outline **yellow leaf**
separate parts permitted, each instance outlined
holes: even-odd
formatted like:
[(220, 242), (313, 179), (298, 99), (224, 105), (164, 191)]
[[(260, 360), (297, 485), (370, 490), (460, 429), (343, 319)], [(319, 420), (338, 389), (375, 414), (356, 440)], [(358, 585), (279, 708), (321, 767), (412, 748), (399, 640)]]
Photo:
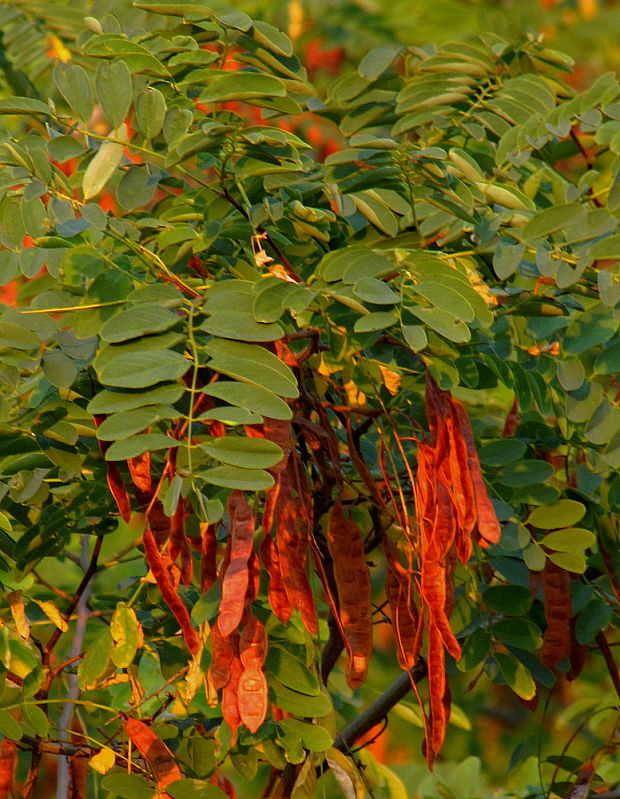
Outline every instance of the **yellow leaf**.
[(299, 772), (292, 791), (292, 799), (312, 799), (315, 794), (315, 790), (317, 779), (313, 754), (309, 754)]
[(115, 764), (115, 754), (113, 750), (108, 747), (104, 747), (89, 759), (89, 766), (101, 774), (106, 774)]
[(63, 632), (68, 631), (68, 625), (53, 602), (49, 601), (44, 601), (34, 600), (48, 618), (57, 628)]
[(105, 186), (115, 172), (122, 158), (125, 145), (129, 139), (127, 125), (123, 123), (110, 133), (110, 140), (104, 141), (86, 169), (83, 177), (82, 186), (85, 201), (97, 195)]
[(333, 774), (341, 789), (343, 796), (347, 799), (360, 799), (364, 794), (364, 789), (359, 777), (358, 772), (352, 760), (335, 748), (330, 748), (326, 753), (326, 760)]
[(348, 402), (351, 407), (363, 407), (366, 403), (366, 396), (351, 379), (346, 383), (342, 385), (346, 393)]
[(8, 601), (17, 632), (23, 638), (28, 640), (30, 635), (30, 624), (26, 616), (22, 590), (15, 590), (7, 594), (7, 601)]
[(579, 0), (579, 8), (581, 15), (584, 19), (588, 19), (592, 18), (597, 15), (598, 7), (598, 0)]
[(50, 58), (56, 58), (62, 62), (65, 63), (69, 62), (72, 58), (72, 54), (58, 37), (53, 34), (47, 36), (48, 51), (46, 55)]
[(400, 374), (395, 372), (380, 364), (379, 365), (379, 369), (381, 373), (384, 385), (392, 396), (395, 396), (398, 392), (402, 378)]
[(294, 41), (300, 36), (303, 31), (303, 26), (304, 18), (303, 7), (300, 0), (289, 0), (288, 9), (288, 15), (289, 19), (288, 32), (289, 37)]

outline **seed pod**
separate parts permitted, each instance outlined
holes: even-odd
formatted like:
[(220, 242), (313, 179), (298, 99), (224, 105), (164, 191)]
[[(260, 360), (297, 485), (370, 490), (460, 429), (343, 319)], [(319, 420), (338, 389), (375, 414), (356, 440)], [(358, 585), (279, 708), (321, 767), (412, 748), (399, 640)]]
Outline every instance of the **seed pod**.
[(129, 459), (127, 463), (132, 480), (139, 494), (151, 495), (152, 489), (151, 466), (151, 459), (150, 452), (148, 451), (140, 455)]
[(279, 499), (281, 485), (281, 481), (277, 475), (274, 485), (266, 492), (261, 523), (262, 528), (265, 534), (270, 533), (272, 529)]
[(171, 519), (164, 513), (163, 506), (160, 500), (156, 499), (154, 503), (148, 509), (146, 515), (146, 521), (154, 536), (158, 546), (161, 550), (166, 545), (171, 533)]
[(274, 613), (283, 623), (287, 623), (290, 619), (292, 612), (291, 604), (287, 596), (283, 581), (280, 565), (280, 558), (276, 544), (270, 535), (266, 535), (261, 545), (260, 556), (263, 566), (269, 575), (268, 594), (269, 603)]
[[(127, 489), (122, 479), (121, 473), (118, 464), (113, 461), (106, 461), (105, 463), (107, 480), (110, 491), (117, 505), (120, 515), (124, 522), (129, 522), (131, 515), (131, 503)], [(102, 424), (106, 417), (100, 414), (93, 415), (94, 426), (97, 428)], [(99, 446), (102, 454), (105, 459), (105, 454), (111, 443), (106, 441), (100, 441)]]
[(467, 459), (473, 487), (477, 518), (477, 527), (480, 538), (478, 544), (484, 547), (491, 543), (496, 543), (500, 540), (501, 529), (493, 506), (489, 498), (482, 474), (470, 421), (465, 411), (457, 401), (452, 400), (452, 406), (455, 412), (467, 450)]
[(228, 509), (230, 517), (230, 561), (224, 573), (222, 583), (222, 596), (218, 618), (218, 625), (223, 636), (227, 636), (239, 627), (245, 606), (245, 598), (248, 587), (249, 577), (248, 563), (252, 552), (254, 533), (254, 519), (244, 493), (238, 489), (229, 494)]
[(446, 578), (444, 566), (436, 561), (424, 560), (422, 565), (421, 584), (421, 591), (422, 597), (429, 610), (430, 624), (436, 627), (444, 644), (450, 653), (456, 660), (460, 659), (461, 653), (460, 646), (451, 629), (445, 612), (446, 602)]
[(222, 712), (224, 720), (229, 726), (232, 732), (231, 739), (231, 746), (235, 744), (237, 735), (237, 730), (241, 723), (241, 718), (239, 709), (238, 698), (239, 681), (244, 669), (238, 654), (238, 636), (232, 637), (233, 649), (233, 656), (230, 666), (230, 679), (223, 689), (222, 698)]
[(143, 542), (147, 563), (156, 581), (165, 602), (179, 623), (187, 646), (192, 654), (196, 654), (201, 646), (191, 622), (189, 613), (187, 608), (177, 593), (152, 531), (148, 525), (144, 529)]
[[(314, 601), (305, 568), (307, 557), (312, 519), (312, 510), (307, 497), (298, 490), (298, 496), (294, 499), (290, 471), (281, 475), (282, 482), (277, 523), (277, 548), (280, 558), (280, 566), (285, 590), (290, 606), (298, 609), (305, 627), (313, 635), (319, 634)], [(295, 481), (298, 487), (301, 481)]]
[(9, 799), (12, 791), (15, 773), (17, 766), (17, 743), (5, 737), (0, 744), (0, 799)]
[(129, 738), (145, 760), (156, 780), (158, 790), (163, 792), (168, 785), (177, 780), (182, 779), (182, 774), (170, 749), (152, 731), (146, 724), (136, 719), (130, 718), (125, 723), (125, 729)]
[(554, 667), (570, 650), (570, 625), (571, 611), (570, 580), (568, 572), (555, 564), (547, 557), (543, 572), (544, 598), (544, 608), (547, 625), (543, 635), (543, 645), (541, 651), (541, 662), (548, 667)]
[(265, 675), (255, 662), (245, 667), (239, 678), (238, 693), (238, 708), (240, 719), (252, 733), (256, 732), (265, 720), (268, 708), (268, 687)]
[(431, 619), (428, 636), (427, 673), (429, 688), (429, 700), (431, 735), (431, 740), (426, 742), (426, 753), (428, 765), (432, 769), (433, 761), (440, 750), (444, 740), (447, 722), (444, 699), (446, 684), (444, 652), (441, 633)]
[(411, 574), (401, 563), (398, 556), (397, 548), (385, 536), (383, 544), (387, 566), (385, 582), (386, 595), (391, 611), (397, 645), (397, 657), (399, 665), (404, 669), (410, 669), (416, 664), (419, 653), (418, 635), (419, 617), (413, 600)]
[(353, 521), (344, 517), (341, 504), (339, 500), (334, 503), (330, 513), (327, 529), (327, 542), (330, 555), (333, 561), (333, 570), (337, 588), (340, 620), (345, 634), (345, 643), (349, 658), (346, 677), (350, 688), (359, 687), (365, 679), (372, 650), (372, 627), (371, 584), (362, 541), (358, 527)]
[(202, 593), (206, 593), (216, 580), (217, 576), (216, 553), (217, 555), (217, 538), (214, 524), (204, 523), (200, 525), (201, 539), (201, 589)]
[(471, 555), (471, 534), (475, 526), (477, 518), (473, 485), (469, 467), (467, 448), (462, 432), (455, 407), (455, 402), (451, 401), (449, 405), (449, 414), (445, 421), (449, 442), (449, 455), (448, 462), (450, 478), (450, 487), (459, 533), (457, 537), (457, 546), (467, 561)]
[(239, 638), (237, 631), (226, 637), (222, 636), (218, 624), (212, 626), (211, 631), (211, 654), (212, 660), (208, 675), (209, 679), (215, 690), (218, 690), (225, 687), (229, 681), (231, 676), (231, 665), (235, 650), (234, 640)]
[(170, 531), (170, 558), (174, 562), (180, 554), (181, 564), (181, 580), (185, 586), (191, 584), (192, 574), (192, 560), (188, 542), (185, 533), (185, 508), (182, 496), (178, 502), (177, 508), (171, 522)]

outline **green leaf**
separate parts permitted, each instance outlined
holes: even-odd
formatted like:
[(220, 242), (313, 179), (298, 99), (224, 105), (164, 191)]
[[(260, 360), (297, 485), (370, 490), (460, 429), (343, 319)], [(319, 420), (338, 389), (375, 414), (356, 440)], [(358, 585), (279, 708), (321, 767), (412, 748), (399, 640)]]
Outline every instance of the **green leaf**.
[(57, 349), (46, 352), (43, 357), (41, 364), (43, 372), (52, 385), (59, 387), (68, 387), (72, 385), (76, 378), (78, 373), (78, 369), (74, 360), (68, 356), (60, 349)]
[(0, 347), (10, 347), (15, 349), (27, 351), (28, 350), (37, 349), (41, 346), (41, 342), (38, 336), (33, 332), (13, 322), (2, 320), (0, 323)]
[(267, 342), (278, 340), (282, 338), (284, 332), (280, 325), (273, 323), (262, 323), (255, 320), (253, 312), (238, 312), (223, 311), (212, 315), (200, 325), (202, 329), (215, 336), (244, 341)]
[(123, 175), (116, 189), (116, 197), (119, 204), (124, 210), (132, 210), (143, 207), (149, 204), (157, 187), (157, 180), (151, 177), (148, 172), (146, 167), (138, 166), (132, 166)]
[(587, 565), (585, 559), (582, 555), (575, 552), (553, 552), (548, 556), (551, 561), (558, 566), (572, 572), (579, 574), (583, 574), (586, 570)]
[(264, 421), (263, 416), (245, 408), (228, 406), (219, 406), (202, 414), (197, 418), (200, 420), (217, 420), (229, 425), (248, 425), (259, 424)]
[(577, 641), (581, 644), (593, 644), (597, 634), (607, 626), (613, 615), (613, 608), (607, 603), (598, 598), (594, 598), (579, 612), (575, 627), (575, 634)]
[(497, 276), (500, 280), (504, 280), (512, 275), (518, 268), (523, 258), (525, 251), (525, 244), (500, 241), (496, 248), (493, 258), (493, 268)]
[(37, 735), (43, 738), (47, 737), (49, 733), (50, 725), (48, 718), (41, 708), (35, 704), (23, 703), (20, 709), (24, 720), (30, 725)]
[(105, 186), (116, 171), (121, 161), (125, 144), (128, 139), (127, 128), (124, 122), (120, 127), (112, 131), (110, 138), (118, 141), (104, 141), (86, 169), (82, 181), (82, 188), (85, 201), (97, 195)]
[(9, 250), (0, 250), (0, 287), (5, 285), (15, 278), (19, 270), (19, 255), (16, 253)]
[(128, 668), (133, 661), (138, 648), (139, 625), (135, 611), (123, 603), (119, 603), (115, 610), (110, 623), (110, 631), (113, 643), (111, 653), (111, 660), (117, 668)]
[(425, 348), (428, 344), (428, 340), (424, 328), (420, 325), (402, 325), (402, 331), (406, 342), (413, 352), (417, 352)]
[(565, 229), (581, 221), (585, 216), (585, 207), (578, 202), (569, 203), (554, 205), (546, 209), (539, 213), (525, 225), (522, 232), (523, 238), (528, 241), (545, 237)]
[(567, 499), (563, 499), (558, 502), (551, 505), (535, 508), (525, 521), (535, 527), (545, 529), (555, 529), (565, 527), (569, 527), (580, 521), (586, 513), (586, 509), (583, 503)]
[(532, 700), (536, 695), (536, 685), (532, 676), (525, 666), (513, 657), (500, 653), (495, 653), (494, 658), (506, 683), (517, 695), (526, 700)]
[(435, 283), (425, 282), (417, 284), (412, 287), (414, 292), (430, 302), (438, 308), (467, 323), (473, 321), (475, 317), (474, 309), (466, 298), (451, 286), (443, 284), (439, 278)]
[(312, 696), (320, 694), (320, 687), (318, 679), (308, 668), (304, 663), (287, 650), (277, 645), (269, 646), (265, 664), (267, 673), (278, 679), (282, 684), (298, 692)]
[(139, 435), (115, 442), (110, 446), (105, 455), (106, 460), (112, 461), (125, 460), (136, 457), (148, 451), (153, 451), (178, 446), (182, 443), (161, 433), (148, 433), (150, 434)]
[(257, 385), (283, 397), (295, 399), (299, 394), (295, 379), (289, 368), (274, 355), (267, 350), (254, 345), (228, 342), (231, 346), (226, 348), (223, 341), (209, 343), (205, 348), (209, 354), (214, 356), (208, 365), (213, 370), (242, 381)]
[(605, 259), (615, 259), (620, 258), (620, 234), (613, 234), (595, 243), (588, 253), (588, 255), (591, 260)]
[(97, 430), (97, 436), (99, 440), (108, 441), (121, 440), (141, 432), (150, 426), (165, 419), (174, 418), (178, 413), (168, 405), (154, 405), (133, 410), (115, 413), (104, 420)]
[(39, 100), (31, 98), (14, 96), (0, 100), (0, 115), (15, 114), (41, 114), (50, 115), (51, 111), (48, 105)]
[(357, 210), (373, 224), (388, 236), (393, 237), (397, 235), (399, 231), (399, 223), (393, 212), (385, 205), (367, 192), (362, 192), (346, 195), (352, 198)]
[(166, 786), (166, 793), (174, 799), (227, 799), (227, 795), (218, 787), (204, 780), (192, 779), (182, 779), (171, 783)]
[(385, 283), (375, 278), (370, 277), (358, 280), (354, 285), (354, 293), (361, 299), (368, 302), (381, 305), (385, 304), (392, 305), (399, 301), (399, 296)]
[(89, 121), (93, 113), (94, 99), (91, 83), (85, 70), (77, 64), (69, 64), (65, 65), (57, 64), (53, 72), (53, 78), (56, 86), (73, 112), (85, 123)]
[(326, 728), (317, 725), (301, 721), (297, 719), (286, 719), (279, 722), (279, 726), (288, 734), (297, 736), (301, 741), (306, 749), (312, 752), (324, 752), (332, 746), (334, 740)]
[(77, 139), (67, 135), (62, 135), (53, 139), (48, 143), (47, 148), (50, 156), (59, 163), (64, 163), (69, 160), (83, 154), (84, 148)]
[(371, 50), (365, 54), (358, 67), (358, 72), (361, 77), (369, 81), (374, 81), (390, 67), (399, 51), (399, 50), (386, 47), (379, 47)]
[(506, 645), (529, 651), (537, 651), (542, 645), (542, 634), (539, 627), (528, 619), (520, 617), (500, 620), (494, 623), (491, 629), (492, 634), (500, 641)]
[(201, 443), (200, 448), (213, 458), (223, 463), (249, 469), (264, 469), (272, 467), (279, 463), (283, 457), (283, 451), (277, 444), (266, 439), (258, 438), (251, 438), (231, 435), (218, 438), (214, 438), (211, 442)]
[(501, 440), (488, 443), (479, 449), (479, 455), (481, 463), (488, 466), (500, 467), (522, 459), (527, 450), (527, 445), (519, 439), (502, 439)]
[(136, 124), (138, 128), (149, 141), (161, 131), (166, 111), (166, 103), (163, 94), (158, 90), (151, 86), (137, 96), (136, 101), (136, 109), (135, 114)]
[(595, 544), (597, 538), (589, 529), (570, 527), (565, 529), (555, 531), (544, 536), (540, 543), (544, 546), (550, 549), (562, 552), (574, 552), (581, 553)]
[(469, 341), (471, 337), (470, 331), (466, 324), (452, 314), (440, 308), (425, 308), (421, 306), (408, 306), (407, 310), (436, 332), (451, 341), (458, 343), (465, 343)]
[(108, 63), (102, 64), (95, 82), (97, 96), (105, 117), (115, 130), (126, 121), (131, 103), (133, 94), (131, 74), (126, 63), (120, 59), (116, 59)]
[(99, 679), (105, 672), (108, 666), (112, 645), (112, 640), (109, 628), (105, 627), (98, 635), (92, 643), (86, 648), (86, 652), (78, 667), (78, 682), (81, 690), (88, 690), (89, 687), (94, 687)]
[(383, 312), (372, 312), (356, 320), (354, 327), (354, 331), (358, 333), (365, 333), (383, 330), (392, 326), (398, 321), (398, 314), (394, 311), (387, 311)]
[(105, 790), (110, 792), (121, 799), (151, 799), (154, 795), (154, 791), (143, 777), (137, 774), (120, 773), (116, 772), (114, 773), (108, 773), (103, 779), (102, 785)]
[(144, 392), (124, 392), (105, 389), (101, 391), (91, 399), (87, 407), (88, 414), (108, 414), (128, 411), (150, 405), (160, 404), (165, 405), (172, 404), (179, 400), (185, 391), (184, 387), (178, 383), (166, 383)]
[(280, 708), (300, 717), (323, 717), (329, 714), (333, 710), (331, 701), (325, 694), (321, 693), (314, 696), (310, 696), (291, 689), (285, 686), (276, 679), (270, 681), (269, 688), (270, 700)]
[(260, 469), (248, 469), (227, 465), (204, 470), (200, 473), (206, 482), (215, 485), (233, 489), (248, 490), (266, 490), (270, 488), (274, 485), (274, 480), (268, 472)]
[(516, 585), (500, 585), (488, 587), (483, 594), (483, 601), (490, 609), (509, 616), (519, 616), (527, 613), (532, 602), (532, 596), (530, 591), (523, 587)]
[(112, 343), (120, 342), (140, 337), (148, 333), (158, 333), (169, 329), (180, 321), (180, 317), (158, 303), (145, 303), (137, 305), (114, 316), (103, 325), (100, 331), (100, 335), (103, 340)]
[(488, 657), (491, 645), (491, 635), (486, 629), (478, 628), (467, 638), (462, 648), (462, 654), (461, 658), (457, 663), (458, 670), (464, 672), (474, 669)]
[(253, 310), (254, 316), (257, 322), (268, 323), (277, 321), (282, 315), (286, 307), (286, 301), (287, 297), (299, 291), (299, 286), (276, 278), (275, 282), (265, 279), (256, 296), (253, 303)]
[(354, 247), (339, 249), (325, 255), (318, 266), (318, 272), (327, 283), (342, 280), (346, 283), (353, 284), (363, 277), (379, 277), (386, 276), (394, 272), (394, 264), (384, 256), (366, 248)]
[(544, 482), (552, 476), (554, 471), (552, 465), (544, 461), (531, 459), (527, 459), (518, 463), (510, 464), (501, 469), (497, 476), (497, 481), (503, 485), (518, 487), (526, 486)]
[[(617, 372), (620, 361), (620, 341), (617, 340), (610, 343), (597, 357), (594, 364), (594, 370), (595, 374), (611, 375)], [(580, 387), (581, 383), (580, 384), (570, 388), (563, 387), (567, 390), (573, 390)], [(581, 366), (582, 371), (585, 377), (583, 366)], [(576, 359), (578, 364), (582, 362)]]
[(253, 384), (240, 383), (235, 381), (217, 381), (219, 382), (202, 387), (202, 392), (249, 411), (280, 420), (287, 420), (292, 418), (292, 412), (290, 408), (285, 402), (270, 391)]
[(101, 373), (101, 380), (105, 385), (123, 388), (145, 388), (165, 380), (180, 378), (190, 368), (191, 364), (182, 354), (168, 350), (154, 350), (142, 352), (130, 352), (116, 356), (106, 364)]
[(163, 134), (167, 144), (171, 145), (186, 133), (193, 119), (193, 113), (190, 109), (173, 106), (166, 111), (163, 123)]
[(21, 726), (13, 716), (6, 710), (0, 708), (0, 732), (6, 737), (15, 742), (20, 741), (23, 735), (23, 731)]
[(287, 93), (285, 84), (276, 77), (259, 73), (240, 70), (219, 76), (209, 83), (200, 96), (200, 103), (211, 103), (235, 100), (245, 100), (266, 97), (286, 97)]

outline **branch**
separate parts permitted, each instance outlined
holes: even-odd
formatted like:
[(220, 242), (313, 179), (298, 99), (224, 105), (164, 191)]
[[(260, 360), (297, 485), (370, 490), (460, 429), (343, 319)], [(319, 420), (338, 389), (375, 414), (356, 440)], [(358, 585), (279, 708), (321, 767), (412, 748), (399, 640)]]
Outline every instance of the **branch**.
[(603, 631), (599, 631), (595, 637), (595, 641), (605, 660), (611, 680), (618, 696), (620, 699), (620, 673)]
[[(68, 609), (65, 614), (65, 620), (69, 621), (82, 596), (88, 587), (91, 580), (98, 568), (98, 559), (101, 549), (103, 541), (103, 536), (98, 536), (93, 551), (90, 561), (76, 592), (71, 601)], [(56, 627), (45, 647), (45, 654), (49, 657), (50, 653), (56, 644), (63, 632)]]
[(412, 682), (417, 682), (426, 676), (426, 663), (424, 659), (420, 658), (417, 664), (410, 670), (401, 674), (385, 692), (381, 695), (346, 728), (342, 732), (337, 734), (334, 747), (342, 752), (347, 753), (356, 741), (384, 719), (392, 708), (405, 697), (412, 687)]

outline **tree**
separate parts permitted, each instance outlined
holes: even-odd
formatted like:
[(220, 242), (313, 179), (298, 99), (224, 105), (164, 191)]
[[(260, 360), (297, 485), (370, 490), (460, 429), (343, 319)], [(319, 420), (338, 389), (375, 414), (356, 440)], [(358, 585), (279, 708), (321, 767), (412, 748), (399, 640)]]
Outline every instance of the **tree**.
[[(513, 45), (491, 35), (469, 43), (375, 49), (318, 95), (286, 34), (239, 11), (219, 15), (199, 3), (141, 0), (128, 18), (90, 18), (74, 40), (74, 17), (56, 30), (54, 69), (4, 67), (12, 93), (0, 101), (3, 118), (0, 217), (0, 274), (7, 302), (0, 321), (0, 373), (2, 380), (0, 566), (6, 601), (0, 656), (6, 680), (0, 711), (0, 796), (9, 796), (17, 759), (21, 797), (35, 796), (47, 755), (59, 756), (59, 791), (74, 795), (203, 797), (240, 796), (405, 796), (399, 776), (355, 745), (396, 707), (422, 726), (429, 767), (440, 756), (450, 715), (450, 685), (475, 692), (468, 705), (475, 729), (478, 703), (495, 687), (557, 721), (557, 695), (568, 701), (577, 726), (571, 741), (538, 748), (539, 781), (505, 787), (504, 795), (587, 796), (590, 786), (618, 783), (615, 729), (620, 678), (612, 648), (617, 642), (620, 415), (617, 378), (620, 235), (618, 231), (618, 81), (609, 73), (578, 94), (563, 81), (569, 61), (534, 38)], [(389, 686), (371, 634), (381, 624), (403, 673)], [(455, 771), (457, 782), (425, 789), (478, 797), (483, 788), (464, 782), (471, 758)], [(328, 132), (338, 150), (326, 157), (308, 131)], [(536, 752), (525, 739), (511, 757), (514, 766)], [(358, 692), (369, 670), (379, 699)], [(400, 703), (411, 690), (419, 705)]]

